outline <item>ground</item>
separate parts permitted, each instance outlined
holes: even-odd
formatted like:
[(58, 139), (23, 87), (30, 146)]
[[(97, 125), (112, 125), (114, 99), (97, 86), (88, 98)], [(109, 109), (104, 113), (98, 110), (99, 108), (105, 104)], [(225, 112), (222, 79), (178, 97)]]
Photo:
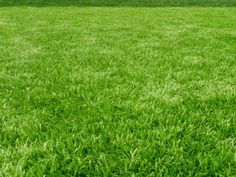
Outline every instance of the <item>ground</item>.
[(182, 177), (203, 176), (207, 177), (214, 176), (230, 177), (236, 176), (236, 32), (236, 7), (89, 7), (67, 6), (5, 6), (0, 8), (0, 176), (12, 177), (25, 176), (132, 176), (177, 176)]

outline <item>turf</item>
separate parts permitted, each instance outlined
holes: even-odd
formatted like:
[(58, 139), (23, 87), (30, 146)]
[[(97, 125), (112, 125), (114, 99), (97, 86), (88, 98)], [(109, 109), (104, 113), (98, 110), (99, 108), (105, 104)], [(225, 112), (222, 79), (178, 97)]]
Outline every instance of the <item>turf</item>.
[(6, 6), (0, 8), (0, 177), (37, 176), (92, 176), (151, 176), (155, 177), (164, 176), (192, 177), (196, 176), (215, 177), (231, 177), (236, 176), (236, 37), (236, 8), (206, 8), (196, 7), (180, 8), (88, 7), (53, 7)]
[(105, 6), (113, 6), (117, 7), (118, 6), (122, 7), (126, 6), (133, 7), (146, 7), (177, 7), (175, 6), (184, 7), (192, 6), (211, 7), (236, 7), (236, 1), (234, 0), (0, 0), (0, 6), (100, 6), (98, 7)]

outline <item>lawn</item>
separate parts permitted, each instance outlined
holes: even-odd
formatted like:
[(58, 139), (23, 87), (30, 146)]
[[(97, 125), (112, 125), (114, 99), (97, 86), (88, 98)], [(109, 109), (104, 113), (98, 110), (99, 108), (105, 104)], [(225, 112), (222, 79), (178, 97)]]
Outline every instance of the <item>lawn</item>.
[(78, 176), (76, 177), (95, 176), (170, 177), (236, 177), (236, 28), (236, 6), (231, 5), (236, 1), (229, 1), (228, 7), (188, 7), (132, 7), (128, 5), (120, 7), (111, 7), (106, 5), (102, 7), (54, 4), (41, 6), (21, 3), (15, 4), (0, 2), (0, 176), (7, 177)]

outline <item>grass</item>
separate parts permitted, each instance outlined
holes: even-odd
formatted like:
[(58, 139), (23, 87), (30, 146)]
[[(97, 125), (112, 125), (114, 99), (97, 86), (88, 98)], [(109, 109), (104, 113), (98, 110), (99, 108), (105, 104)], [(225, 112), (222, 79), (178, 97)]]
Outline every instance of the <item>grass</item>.
[(236, 58), (236, 8), (204, 8), (198, 7), (180, 8), (84, 7), (33, 7), (21, 6), (11, 7), (0, 7), (0, 177), (37, 176), (155, 176), (177, 176), (181, 177), (206, 176), (231, 177), (236, 176)]
[(234, 0), (0, 0), (0, 6), (100, 6), (98, 7), (105, 6), (113, 6), (118, 7), (116, 6), (124, 7), (122, 6), (139, 7), (145, 7), (143, 6), (152, 7), (166, 7), (171, 6), (175, 7), (177, 6), (184, 7), (182, 6), (188, 7), (188, 6), (217, 7), (236, 7), (236, 1)]

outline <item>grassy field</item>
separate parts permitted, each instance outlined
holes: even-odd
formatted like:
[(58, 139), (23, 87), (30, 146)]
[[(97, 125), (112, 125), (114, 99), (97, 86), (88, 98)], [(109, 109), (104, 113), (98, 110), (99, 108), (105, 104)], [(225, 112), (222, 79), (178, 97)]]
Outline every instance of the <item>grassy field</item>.
[(143, 7), (143, 6), (150, 7), (163, 7), (174, 6), (174, 7), (178, 6), (183, 7), (183, 6), (188, 7), (188, 6), (217, 7), (236, 7), (236, 0), (0, 0), (0, 6), (20, 6), (18, 5), (25, 6), (117, 6), (121, 6), (121, 7), (125, 6), (136, 7), (138, 6)]
[(40, 4), (46, 7), (36, 7), (41, 3), (32, 5), (32, 1), (14, 3), (0, 1), (0, 52), (0, 177), (7, 177), (78, 176), (76, 177), (95, 176), (168, 177), (236, 177), (236, 28), (236, 14), (235, 1), (221, 1), (232, 7), (167, 7), (163, 8), (133, 7), (91, 7), (61, 6), (58, 0), (58, 6)]

